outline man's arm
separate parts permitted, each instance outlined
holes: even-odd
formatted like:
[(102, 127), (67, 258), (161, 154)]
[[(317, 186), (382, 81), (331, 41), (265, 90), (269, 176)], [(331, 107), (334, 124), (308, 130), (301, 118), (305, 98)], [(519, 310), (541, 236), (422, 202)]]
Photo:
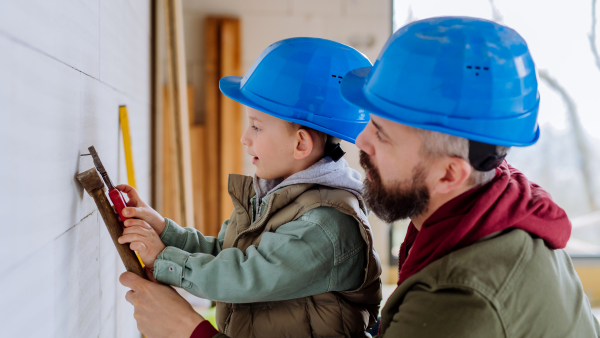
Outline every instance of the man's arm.
[(119, 279), (122, 285), (132, 289), (126, 293), (126, 300), (134, 306), (134, 316), (137, 322), (139, 330), (146, 336), (160, 338), (168, 338), (175, 337), (187, 338), (191, 336), (197, 326), (205, 319), (193, 310), (190, 304), (174, 290), (170, 286), (161, 285), (145, 280), (138, 276), (130, 272), (124, 272)]
[(382, 335), (377, 336), (383, 338), (401, 337), (414, 338), (454, 337), (467, 338), (486, 337), (495, 338), (506, 337), (502, 323), (496, 310), (490, 302), (474, 291), (467, 291), (452, 289), (435, 292), (418, 289), (407, 293), (401, 305)]

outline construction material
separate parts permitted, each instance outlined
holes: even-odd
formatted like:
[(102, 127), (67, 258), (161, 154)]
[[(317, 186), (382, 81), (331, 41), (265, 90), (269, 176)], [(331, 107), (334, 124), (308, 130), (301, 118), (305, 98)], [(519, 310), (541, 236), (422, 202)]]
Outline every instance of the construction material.
[(177, 153), (176, 149), (174, 120), (173, 115), (171, 101), (168, 88), (165, 86), (163, 91), (162, 130), (162, 145), (161, 160), (160, 164), (162, 168), (160, 183), (162, 187), (160, 210), (161, 215), (169, 218), (181, 225), (183, 221), (183, 215), (181, 212), (181, 205), (183, 202), (180, 191), (181, 189), (179, 177), (180, 172), (177, 169)]
[[(193, 204), (195, 228), (203, 233), (210, 230), (204, 220), (206, 198), (212, 197), (205, 189), (207, 178), (206, 174), (205, 143), (205, 130), (204, 125), (195, 123), (195, 119), (193, 118), (193, 114), (190, 114), (190, 141), (192, 168), (193, 194)], [(189, 111), (193, 113), (195, 106), (194, 87), (188, 85), (188, 95)]]
[(239, 19), (228, 17), (208, 17), (205, 22), (205, 123), (205, 138), (204, 157), (206, 161), (204, 170), (206, 174), (205, 182), (204, 227), (205, 234), (216, 236), (223, 221), (229, 217), (233, 206), (228, 193), (228, 177), (230, 173), (242, 174), (242, 161), (243, 153), (240, 141), (243, 132), (241, 107), (239, 103), (230, 100), (219, 92), (219, 79), (224, 76), (240, 76), (241, 70), (240, 51), (241, 53), (240, 23)]
[(129, 123), (127, 107), (123, 105), (119, 107), (119, 116), (121, 127), (124, 145), (124, 149), (126, 166), (127, 172), (128, 184), (134, 188), (136, 188), (136, 183), (134, 171), (133, 157), (132, 150)]
[(220, 18), (208, 17), (205, 22), (205, 120), (205, 169), (207, 174), (206, 181), (205, 189), (206, 193), (211, 193), (210, 198), (205, 198), (205, 211), (203, 219), (207, 229), (205, 235), (213, 235), (218, 234), (220, 224), (223, 220), (220, 214), (221, 194), (223, 193), (220, 189), (220, 158), (219, 145), (220, 123), (219, 112), (220, 92), (218, 86), (220, 77), (219, 68), (219, 32)]
[[(240, 174), (242, 169), (242, 159), (243, 153), (240, 139), (242, 135), (242, 126), (241, 105), (237, 102), (231, 100), (220, 93), (220, 161), (220, 197), (221, 201), (220, 206), (220, 220), (221, 222), (230, 217), (233, 206), (231, 199), (228, 192), (228, 179), (230, 173)], [(240, 47), (241, 43), (240, 32), (240, 20), (232, 18), (225, 18), (221, 20), (220, 31), (220, 77), (227, 76), (236, 76), (241, 75)], [(219, 221), (216, 226), (221, 226)]]
[(122, 244), (118, 243), (118, 238), (122, 236), (123, 232), (123, 224), (121, 220), (114, 211), (108, 199), (105, 194), (105, 186), (103, 181), (95, 168), (93, 168), (77, 175), (77, 178), (88, 193), (94, 200), (102, 217), (115, 246), (125, 266), (127, 271), (132, 272), (145, 279), (148, 279), (144, 269), (140, 263), (134, 251), (130, 250), (129, 244)]
[(187, 85), (185, 65), (185, 57), (183, 33), (183, 16), (181, 0), (165, 0), (164, 5), (167, 35), (166, 33), (168, 70), (168, 95), (170, 107), (174, 121), (174, 130), (175, 160), (179, 190), (180, 208), (179, 212), (181, 216), (180, 225), (194, 227), (193, 200), (190, 149), (188, 106), (187, 97)]

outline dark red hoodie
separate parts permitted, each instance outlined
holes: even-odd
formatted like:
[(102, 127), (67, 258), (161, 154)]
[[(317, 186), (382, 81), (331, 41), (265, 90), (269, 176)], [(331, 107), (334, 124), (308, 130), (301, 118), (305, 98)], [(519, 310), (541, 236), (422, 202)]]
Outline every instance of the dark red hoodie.
[(470, 190), (451, 200), (439, 208), (424, 222), (421, 231), (417, 230), (411, 222), (404, 242), (401, 246), (399, 256), (399, 284), (434, 261), (454, 251), (470, 245), (482, 238), (494, 233), (511, 228), (521, 229), (543, 239), (548, 247), (555, 249), (564, 248), (571, 234), (571, 225), (564, 210), (553, 202), (550, 195), (536, 184), (528, 180), (524, 175), (504, 161), (496, 171), (494, 179), (485, 185)]

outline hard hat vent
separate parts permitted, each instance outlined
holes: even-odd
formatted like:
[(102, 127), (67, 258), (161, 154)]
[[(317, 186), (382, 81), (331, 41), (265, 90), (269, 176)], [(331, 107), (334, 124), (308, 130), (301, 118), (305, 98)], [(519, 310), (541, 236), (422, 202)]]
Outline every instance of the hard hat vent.
[(476, 71), (475, 75), (478, 76), (481, 69), (488, 71), (489, 69), (489, 67), (485, 67), (477, 66), (467, 65), (466, 68), (469, 69), (475, 69)]

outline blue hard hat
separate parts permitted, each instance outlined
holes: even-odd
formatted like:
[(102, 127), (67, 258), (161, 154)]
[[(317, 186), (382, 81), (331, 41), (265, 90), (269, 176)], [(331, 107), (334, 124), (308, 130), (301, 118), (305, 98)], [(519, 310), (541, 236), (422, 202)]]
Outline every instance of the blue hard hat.
[(399, 29), (387, 41), (374, 66), (357, 69), (345, 75), (341, 87), (343, 97), (354, 104), (384, 118), (406, 125), (466, 138), (473, 141), (502, 146), (525, 146), (533, 144), (538, 140), (540, 134), (537, 119), (540, 100), (534, 63), (524, 39), (512, 29), (487, 20), (465, 17), (437, 17), (414, 22)]
[(219, 85), (221, 92), (230, 98), (245, 105), (279, 118), (305, 126), (353, 143), (358, 135), (369, 122), (369, 113), (348, 103), (341, 96), (339, 88), (343, 75), (353, 69), (371, 66), (371, 62), (361, 53), (353, 48), (337, 42), (316, 38), (291, 38), (276, 42), (266, 48), (254, 63), (244, 77), (228, 76), (221, 79)]

